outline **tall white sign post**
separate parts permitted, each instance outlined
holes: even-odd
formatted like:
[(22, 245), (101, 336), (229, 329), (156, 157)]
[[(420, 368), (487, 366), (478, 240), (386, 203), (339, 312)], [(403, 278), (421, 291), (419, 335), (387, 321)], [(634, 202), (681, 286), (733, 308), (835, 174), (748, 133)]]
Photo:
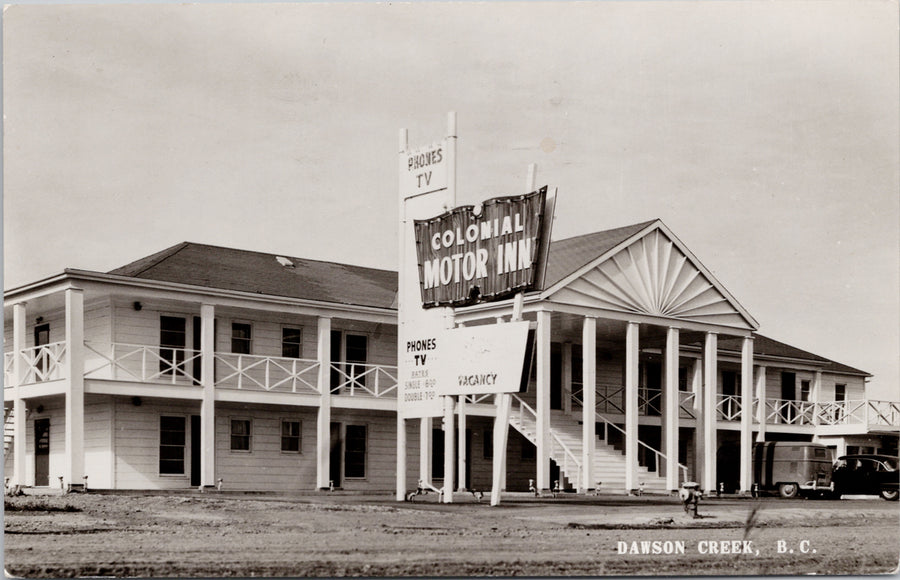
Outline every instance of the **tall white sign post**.
[(438, 361), (437, 336), (448, 324), (448, 308), (422, 308), (414, 227), (414, 219), (425, 219), (454, 207), (456, 202), (456, 115), (452, 112), (448, 114), (447, 136), (439, 142), (409, 150), (407, 130), (401, 128), (399, 136), (399, 212), (398, 327), (398, 415), (396, 500), (403, 501), (406, 493), (406, 419), (420, 418), (420, 479), (431, 485), (431, 423), (433, 417), (444, 415), (445, 441), (445, 462), (449, 458), (451, 469), (445, 467), (444, 502), (452, 502), (453, 482), (453, 406), (451, 396), (446, 403), (437, 392), (436, 365)]

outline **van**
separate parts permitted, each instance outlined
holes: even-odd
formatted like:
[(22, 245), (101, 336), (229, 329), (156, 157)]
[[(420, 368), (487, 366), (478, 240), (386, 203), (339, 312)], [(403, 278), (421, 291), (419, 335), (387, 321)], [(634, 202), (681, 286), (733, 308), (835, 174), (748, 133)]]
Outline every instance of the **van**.
[(757, 443), (754, 448), (753, 461), (754, 480), (760, 491), (777, 491), (781, 497), (788, 498), (796, 497), (800, 494), (829, 493), (833, 491), (832, 477), (833, 463), (831, 450), (824, 445), (817, 443), (777, 441)]

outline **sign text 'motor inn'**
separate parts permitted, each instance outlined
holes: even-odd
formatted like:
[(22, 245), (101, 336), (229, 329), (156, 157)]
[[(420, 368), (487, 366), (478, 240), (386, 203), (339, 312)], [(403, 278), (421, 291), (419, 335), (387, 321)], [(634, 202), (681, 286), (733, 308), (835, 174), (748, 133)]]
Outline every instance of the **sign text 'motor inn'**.
[(462, 206), (430, 219), (415, 221), (416, 239), (422, 300), (424, 307), (452, 305), (457, 306), (480, 300), (495, 300), (533, 288), (542, 244), (542, 223), (547, 187), (525, 195), (496, 198), (483, 202), (481, 214), (475, 215), (474, 206)]

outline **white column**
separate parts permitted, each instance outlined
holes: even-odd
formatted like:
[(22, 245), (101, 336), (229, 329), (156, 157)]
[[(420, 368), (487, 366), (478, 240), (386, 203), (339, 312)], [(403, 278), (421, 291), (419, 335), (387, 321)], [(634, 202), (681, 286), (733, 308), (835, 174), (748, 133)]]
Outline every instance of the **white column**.
[(572, 412), (571, 406), (572, 400), (572, 373), (573, 365), (572, 342), (564, 342), (561, 347), (561, 386), (562, 408), (564, 412), (568, 415)]
[(814, 376), (811, 392), (809, 398), (809, 402), (815, 405), (819, 403), (821, 399), (822, 379), (822, 370), (816, 370)]
[(551, 312), (541, 311), (537, 313), (537, 330), (536, 369), (537, 373), (536, 428), (537, 443), (536, 448), (536, 487), (540, 490), (549, 490), (550, 486), (549, 466), (550, 458), (550, 393), (551, 371), (550, 367), (551, 335)]
[(396, 494), (395, 499), (398, 501), (404, 501), (406, 497), (407, 481), (406, 482), (407, 464), (406, 458), (407, 450), (407, 444), (406, 421), (398, 409), (397, 418), (397, 427), (396, 450), (397, 455), (396, 476)]
[(21, 352), (26, 346), (26, 303), (14, 303), (13, 311), (14, 388), (13, 414), (13, 484), (23, 486), (29, 484), (26, 480), (26, 454), (27, 422), (25, 401), (21, 397), (20, 386), (26, 371)]
[(458, 435), (457, 450), (458, 466), (457, 471), (459, 480), (457, 484), (458, 491), (465, 491), (465, 485), (467, 465), (466, 444), (466, 402), (465, 395), (460, 395), (458, 401)]
[(703, 460), (703, 477), (702, 488), (708, 493), (715, 492), (717, 483), (716, 464), (717, 440), (717, 420), (716, 413), (717, 391), (717, 333), (707, 332), (705, 342), (703, 355), (704, 371), (703, 376), (704, 380), (703, 391), (703, 413), (704, 417), (703, 432), (704, 447)]
[(319, 317), (317, 321), (317, 356), (319, 365), (318, 372), (318, 382), (320, 394), (320, 399), (317, 416), (317, 465), (316, 488), (321, 489), (328, 489), (330, 485), (330, 459), (331, 443), (330, 439), (331, 431), (331, 381), (330, 377), (331, 353), (331, 319), (327, 317)]
[(625, 405), (625, 461), (626, 465), (625, 482), (625, 492), (631, 492), (639, 488), (638, 473), (638, 395), (639, 373), (639, 323), (629, 322), (627, 326), (626, 338), (625, 389), (626, 398)]
[(200, 481), (201, 489), (215, 486), (215, 386), (214, 381), (215, 357), (214, 331), (215, 309), (212, 304), (201, 304), (200, 310), (201, 318), (200, 338), (201, 376), (200, 380), (202, 389), (200, 446), (201, 450), (200, 467)]
[(595, 454), (596, 434), (595, 430), (596, 420), (596, 319), (592, 317), (585, 317), (583, 321), (582, 350), (582, 376), (583, 428), (582, 461), (583, 465), (582, 486), (582, 493), (595, 487), (593, 463)]
[(695, 446), (694, 461), (694, 479), (700, 484), (703, 480), (703, 468), (704, 446), (703, 435), (704, 431), (703, 412), (703, 391), (702, 387), (703, 381), (702, 359), (696, 358), (691, 370), (691, 386), (694, 397), (693, 400), (693, 411), (695, 419), (694, 442)]
[(753, 444), (752, 431), (753, 367), (753, 349), (754, 341), (752, 337), (745, 337), (742, 346), (741, 379), (741, 426), (740, 449), (740, 491), (744, 494), (749, 493), (752, 482), (752, 448)]
[(492, 484), (490, 505), (495, 506), (500, 504), (500, 493), (505, 487), (506, 472), (505, 467), (506, 452), (508, 437), (508, 429), (511, 404), (511, 395), (507, 393), (495, 395), (496, 413), (493, 432)]
[(755, 378), (756, 386), (757, 410), (758, 431), (757, 432), (757, 442), (764, 442), (766, 439), (766, 373), (767, 370), (765, 366), (757, 366)]
[(432, 469), (433, 439), (432, 435), (433, 425), (433, 417), (424, 417), (420, 419), (420, 446), (419, 479), (430, 485), (432, 484)]
[(679, 484), (678, 452), (679, 446), (679, 388), (678, 382), (679, 376), (679, 329), (670, 327), (667, 331), (667, 337), (665, 357), (664, 415), (664, 427), (663, 431), (664, 451), (666, 458), (666, 474), (667, 490), (678, 490)]
[(454, 400), (453, 396), (444, 396), (444, 418), (443, 422), (444, 438), (444, 456), (443, 503), (453, 503), (455, 456), (454, 419)]
[(65, 398), (65, 442), (66, 468), (64, 479), (70, 489), (82, 489), (84, 484), (84, 312), (84, 298), (82, 289), (70, 288), (65, 291), (65, 318), (66, 352), (65, 367), (68, 386)]

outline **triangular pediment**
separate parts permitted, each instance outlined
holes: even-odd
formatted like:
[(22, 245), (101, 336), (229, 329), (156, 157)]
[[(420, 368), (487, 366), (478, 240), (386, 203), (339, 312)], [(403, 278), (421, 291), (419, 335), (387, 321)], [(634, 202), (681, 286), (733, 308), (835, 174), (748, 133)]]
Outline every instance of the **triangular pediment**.
[(589, 308), (644, 315), (753, 330), (758, 329), (758, 324), (681, 242), (660, 222), (653, 223), (550, 287), (543, 294), (546, 300)]

